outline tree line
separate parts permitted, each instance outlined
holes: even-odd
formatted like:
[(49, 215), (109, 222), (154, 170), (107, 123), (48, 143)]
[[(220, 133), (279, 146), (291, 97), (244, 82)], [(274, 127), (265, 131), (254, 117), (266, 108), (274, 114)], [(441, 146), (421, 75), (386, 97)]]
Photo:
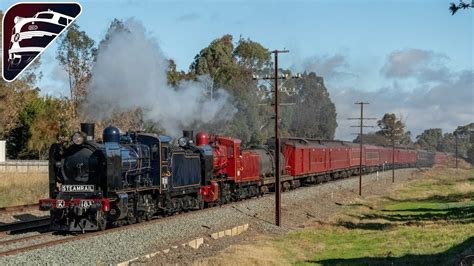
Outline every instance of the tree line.
[[(128, 30), (121, 20), (115, 19), (110, 24), (103, 39), (97, 45), (77, 24), (73, 24), (59, 39), (55, 58), (67, 74), (67, 96), (59, 97), (40, 95), (42, 88), (36, 87), (41, 74), (38, 70), (41, 58), (15, 81), (10, 83), (0, 80), (0, 139), (7, 139), (7, 156), (12, 159), (46, 159), (51, 143), (68, 141), (73, 132), (79, 130), (79, 124), (86, 120), (81, 107), (89, 92), (88, 88), (94, 63), (101, 48), (107, 45), (113, 34)], [(223, 89), (232, 95), (232, 104), (236, 107), (237, 111), (230, 121), (191, 125), (186, 129), (203, 130), (213, 133), (232, 136), (241, 139), (244, 146), (263, 144), (269, 138), (273, 136), (272, 84), (259, 82), (253, 79), (253, 75), (273, 75), (273, 64), (268, 48), (253, 40), (241, 38), (235, 41), (232, 35), (225, 35), (214, 40), (196, 54), (187, 71), (179, 70), (172, 59), (168, 60), (167, 82), (176, 89), (181, 81), (198, 80), (201, 75), (208, 75), (211, 79), (208, 85), (208, 97), (213, 97), (213, 90)], [(295, 88), (294, 93), (281, 93), (281, 102), (295, 104), (290, 106), (281, 106), (280, 136), (294, 136), (324, 139), (333, 139), (337, 126), (335, 105), (331, 100), (323, 78), (312, 72), (304, 72), (301, 79), (289, 80), (283, 85), (288, 88)], [(378, 122), (378, 131), (364, 135), (364, 143), (379, 145), (390, 145), (394, 142), (398, 145), (402, 145), (429, 150), (454, 153), (455, 133), (442, 133), (442, 129), (427, 129), (412, 142), (411, 131), (406, 131), (405, 125), (395, 114), (387, 113)], [(135, 129), (162, 134), (168, 133), (156, 122), (144, 121), (142, 111), (138, 105), (136, 109), (116, 114), (113, 118), (96, 121), (96, 133), (98, 138), (103, 128), (109, 125), (115, 125), (124, 130)], [(458, 153), (474, 162), (474, 136), (469, 139), (469, 129), (474, 129), (474, 123), (457, 129), (458, 135)], [(291, 75), (291, 70), (281, 68), (279, 73)], [(0, 23), (3, 16), (0, 10)], [(353, 142), (359, 142), (358, 136)]]
[[(416, 136), (415, 141), (412, 141), (411, 131), (405, 131), (405, 124), (392, 113), (386, 113), (377, 123), (379, 130), (375, 132), (363, 135), (363, 143), (385, 146), (393, 145), (394, 141), (396, 145), (425, 150), (450, 153), (454, 154), (457, 148), (458, 155), (468, 160), (469, 162), (474, 164), (474, 123), (469, 124), (464, 126), (460, 126), (452, 132), (443, 133), (442, 128), (432, 128), (424, 130), (420, 135)], [(352, 141), (356, 143), (360, 143), (360, 137), (358, 136)], [(456, 144), (457, 137), (457, 146)]]

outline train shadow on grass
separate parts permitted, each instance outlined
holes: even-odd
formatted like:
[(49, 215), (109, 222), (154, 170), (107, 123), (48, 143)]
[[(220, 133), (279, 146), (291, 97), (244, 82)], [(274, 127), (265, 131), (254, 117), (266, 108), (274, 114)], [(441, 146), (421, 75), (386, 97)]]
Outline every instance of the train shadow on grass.
[(474, 190), (473, 192), (463, 193), (456, 193), (445, 195), (436, 195), (425, 198), (417, 198), (401, 199), (397, 199), (390, 197), (385, 197), (383, 198), (393, 202), (403, 203), (401, 202), (419, 202), (424, 203), (422, 202), (435, 203), (448, 203), (459, 202), (464, 201), (468, 199), (474, 199)]
[[(400, 200), (388, 198), (390, 201), (400, 203), (419, 203), (423, 206), (423, 203), (434, 203), (436, 207), (435, 208), (425, 207), (414, 208), (396, 209), (390, 210), (384, 209), (379, 212), (370, 214), (365, 214), (357, 217), (362, 220), (383, 219), (392, 222), (412, 222), (435, 221), (446, 221), (452, 223), (459, 223), (464, 224), (474, 222), (474, 202), (469, 204), (474, 197), (474, 192), (464, 194), (459, 193), (442, 196), (437, 195), (426, 198), (416, 198)], [(461, 206), (451, 206), (455, 203), (467, 203), (467, 205)]]
[[(474, 246), (474, 237), (472, 237), (458, 245), (454, 246), (443, 252), (432, 254), (426, 254), (422, 255), (410, 254), (399, 257), (392, 257), (390, 253), (383, 257), (367, 257), (344, 259), (307, 260), (306, 263), (312, 263), (324, 265), (454, 265), (472, 265), (473, 257), (467, 255), (474, 255), (474, 254), (466, 254), (465, 251)], [(466, 264), (460, 264), (462, 260)]]
[[(474, 206), (468, 206), (464, 207), (459, 207), (443, 209), (433, 209), (425, 208), (413, 209), (399, 210), (393, 211), (397, 213), (365, 214), (359, 217), (359, 218), (363, 220), (370, 219), (383, 219), (392, 222), (397, 222), (414, 223), (424, 221), (445, 221), (450, 223), (454, 223), (465, 224), (474, 222)], [(408, 213), (402, 213), (404, 212), (410, 212)]]
[(345, 228), (350, 229), (372, 230), (388, 230), (393, 228), (397, 226), (398, 225), (387, 223), (378, 223), (374, 222), (362, 223), (356, 223), (349, 221), (341, 221), (335, 224), (338, 226), (345, 227)]

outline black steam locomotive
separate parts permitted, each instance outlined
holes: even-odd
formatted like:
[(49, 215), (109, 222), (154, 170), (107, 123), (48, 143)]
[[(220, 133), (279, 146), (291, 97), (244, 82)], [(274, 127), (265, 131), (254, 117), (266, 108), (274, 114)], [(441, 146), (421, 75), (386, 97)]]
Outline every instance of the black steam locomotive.
[(210, 184), (212, 173), (212, 151), (210, 146), (194, 146), (192, 140), (192, 132), (186, 132), (177, 145), (173, 145), (170, 137), (138, 132), (123, 134), (116, 127), (107, 127), (103, 132), (101, 143), (94, 139), (94, 124), (83, 123), (80, 132), (76, 132), (72, 137), (72, 143), (67, 145), (55, 144), (50, 148), (49, 177), (50, 195), (49, 199), (40, 200), (40, 209), (51, 211), (51, 229), (61, 231), (80, 231), (103, 230), (108, 225), (119, 226), (148, 220), (155, 215), (170, 215), (180, 211), (185, 211), (202, 208), (201, 190)]

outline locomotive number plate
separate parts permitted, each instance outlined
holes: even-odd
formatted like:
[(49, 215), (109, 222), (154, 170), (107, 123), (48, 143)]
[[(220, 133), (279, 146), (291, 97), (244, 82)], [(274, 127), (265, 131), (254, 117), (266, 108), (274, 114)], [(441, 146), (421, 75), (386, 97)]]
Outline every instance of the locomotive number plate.
[(94, 203), (92, 200), (81, 200), (80, 203), (80, 207), (87, 208), (91, 207)]
[(61, 188), (61, 192), (93, 192), (94, 190), (94, 185), (62, 185)]
[(65, 207), (65, 201), (63, 200), (57, 200), (56, 203), (56, 208), (61, 209)]

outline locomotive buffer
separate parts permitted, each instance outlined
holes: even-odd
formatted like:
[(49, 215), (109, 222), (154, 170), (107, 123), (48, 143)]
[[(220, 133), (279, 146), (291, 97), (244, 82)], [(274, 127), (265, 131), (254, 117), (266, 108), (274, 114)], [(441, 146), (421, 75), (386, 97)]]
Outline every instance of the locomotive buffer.
[(363, 114), (364, 108), (363, 110), (364, 105), (368, 105), (370, 103), (366, 102), (356, 102), (355, 104), (361, 105), (360, 106), (360, 117), (358, 118), (348, 118), (348, 120), (360, 120), (360, 125), (356, 126), (350, 126), (353, 127), (359, 127), (360, 129), (360, 133), (356, 133), (354, 134), (359, 135), (360, 147), (360, 155), (359, 176), (359, 194), (361, 197), (362, 193), (362, 168), (363, 148), (363, 128), (366, 127), (372, 127), (373, 129), (373, 126), (365, 126), (363, 122), (365, 121), (363, 120), (374, 120), (377, 118), (364, 118), (364, 112)]

